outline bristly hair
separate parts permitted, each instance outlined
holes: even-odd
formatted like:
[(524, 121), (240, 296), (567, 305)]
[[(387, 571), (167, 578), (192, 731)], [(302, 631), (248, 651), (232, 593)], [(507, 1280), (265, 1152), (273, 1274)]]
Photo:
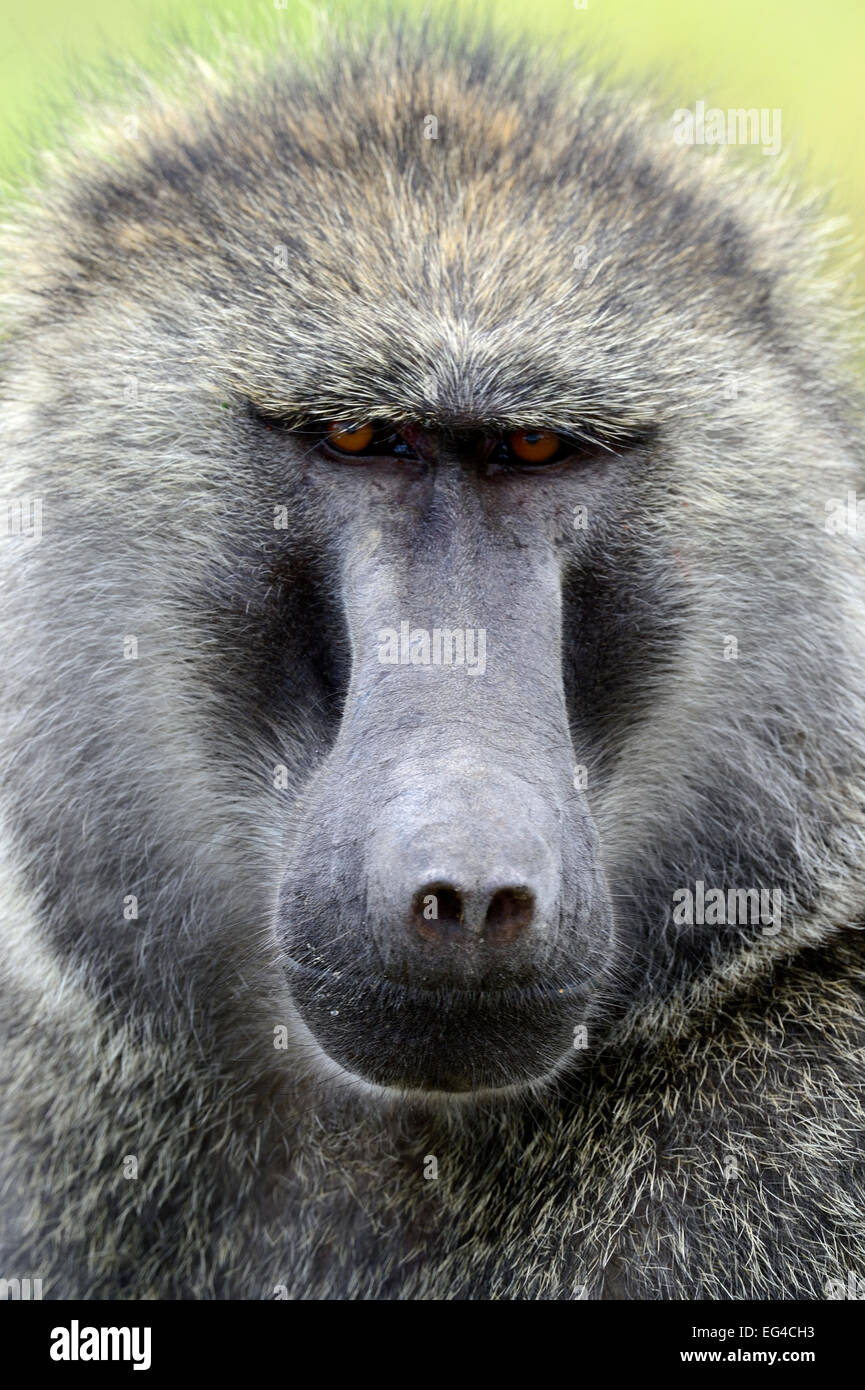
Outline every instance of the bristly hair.
[[(850, 281), (828, 254), (838, 230), (776, 175), (675, 145), (664, 105), (598, 77), (582, 57), (503, 37), (484, 23), (431, 16), (382, 23), (334, 19), (304, 49), (226, 46), (208, 63), (189, 57), (160, 86), (144, 78), (57, 143), (34, 189), (11, 202), (1, 249), (0, 461), (7, 498), (45, 494), (46, 538), (33, 548), (0, 544), (4, 665), (0, 906), (4, 1072), (0, 1185), (9, 1214), (1, 1268), (43, 1274), (47, 1296), (393, 1298), (742, 1297), (822, 1297), (827, 1280), (865, 1271), (861, 1088), (865, 817), (865, 607), (861, 538), (826, 532), (824, 503), (865, 486)], [(611, 973), (608, 1027), (588, 1068), (565, 1062), (520, 1095), (424, 1107), (415, 1095), (380, 1095), (328, 1059), (299, 1025), (274, 1046), (292, 1004), (273, 964), (274, 884), (304, 791), (334, 738), (349, 651), (332, 571), (335, 523), (312, 524), (301, 453), (293, 470), (261, 417), (293, 429), (347, 418), (490, 432), (541, 426), (632, 446), (612, 486), (613, 503), (563, 577), (562, 659), (602, 784), (593, 805), (627, 948)], [(672, 886), (705, 881), (778, 884), (790, 909), (781, 934), (677, 930), (668, 906)], [(718, 658), (728, 633), (742, 635), (742, 660)], [(133, 634), (147, 660), (120, 660), (124, 635)], [(443, 1156), (437, 1183), (419, 1177), (428, 1154)], [(134, 929), (121, 914), (126, 897), (143, 907)], [(274, 499), (292, 523), (275, 533)]]

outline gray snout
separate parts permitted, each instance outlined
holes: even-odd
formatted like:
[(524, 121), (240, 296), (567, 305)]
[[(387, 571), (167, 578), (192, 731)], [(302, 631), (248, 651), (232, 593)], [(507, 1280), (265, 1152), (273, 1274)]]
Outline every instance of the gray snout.
[(560, 912), (562, 870), (557, 819), (529, 785), (516, 777), (492, 776), (480, 763), (455, 773), (452, 766), (409, 780), (410, 789), (382, 807), (370, 838), (367, 871), (367, 924), (387, 976), (404, 984), (460, 988), (481, 983), (512, 984), (538, 966), (555, 938)]

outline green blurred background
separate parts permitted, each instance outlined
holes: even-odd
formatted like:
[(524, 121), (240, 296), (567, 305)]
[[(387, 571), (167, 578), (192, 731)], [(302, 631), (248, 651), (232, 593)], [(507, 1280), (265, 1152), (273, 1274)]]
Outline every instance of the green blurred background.
[[(490, 0), (484, 8), (515, 29), (586, 38), (604, 62), (612, 59), (622, 73), (661, 71), (673, 105), (692, 107), (699, 97), (717, 106), (782, 108), (784, 146), (809, 183), (832, 188), (832, 211), (849, 213), (857, 243), (865, 207), (865, 158), (862, 151), (862, 68), (865, 55), (865, 0), (687, 0), (586, 0), (515, 0)], [(181, 30), (206, 50), (227, 27), (267, 36), (273, 26), (308, 31), (316, 5), (308, 0), (38, 0), (0, 0), (0, 177), (14, 182), (26, 175), (28, 147), (49, 141), (54, 112), (68, 105), (75, 76), (83, 66), (109, 64), (116, 58), (135, 58), (158, 70), (165, 61), (166, 42)], [(352, 0), (351, 9), (360, 9), (364, 0)]]

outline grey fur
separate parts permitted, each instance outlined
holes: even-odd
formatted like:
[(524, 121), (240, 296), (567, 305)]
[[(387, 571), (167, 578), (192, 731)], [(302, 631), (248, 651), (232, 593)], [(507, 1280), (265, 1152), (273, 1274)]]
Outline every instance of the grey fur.
[[(669, 126), (638, 101), (602, 90), (574, 64), (451, 30), (394, 29), (326, 40), (315, 58), (244, 59), (231, 74), (181, 73), (174, 94), (141, 97), (139, 137), (126, 141), (116, 112), (73, 141), (5, 235), (0, 431), (5, 496), (44, 498), (42, 541), (2, 540), (4, 866), (2, 875), (4, 1276), (43, 1278), (46, 1297), (321, 1298), (823, 1298), (829, 1281), (864, 1275), (862, 985), (865, 579), (859, 538), (825, 530), (826, 502), (862, 487), (860, 411), (849, 367), (851, 333), (817, 213), (771, 180), (672, 143)], [(429, 765), (458, 705), (468, 752), (565, 826), (556, 968), (593, 986), (566, 1025), (589, 1024), (585, 1051), (547, 1037), (545, 1069), (508, 1062), (516, 1084), (490, 1090), (480, 1043), (474, 1085), (460, 1095), (399, 1089), (398, 1011), (373, 1010), (352, 969), (372, 970), (377, 925), (362, 915), (367, 832), (408, 767), (440, 789), (457, 783)], [(438, 481), (421, 508), (416, 483), (343, 475), (260, 414), (298, 424), (369, 417), (444, 431)], [(378, 687), (357, 638), (372, 613), (490, 627), (489, 680)], [(493, 514), (447, 443), (469, 428), (512, 429), (598, 430), (610, 446), (584, 467), (511, 485)], [(346, 963), (349, 983), (327, 986), (353, 1023), (332, 1047), (359, 1051), (356, 1072), (317, 1044), (283, 967), (286, 935), (300, 922), (325, 964)], [(675, 926), (671, 895), (694, 882), (783, 893), (782, 930)], [(472, 1049), (471, 1015), (459, 1027), (435, 1046)], [(568, 790), (573, 761), (588, 766), (586, 793)], [(484, 783), (458, 804), (494, 811)], [(329, 883), (342, 936), (315, 894)]]

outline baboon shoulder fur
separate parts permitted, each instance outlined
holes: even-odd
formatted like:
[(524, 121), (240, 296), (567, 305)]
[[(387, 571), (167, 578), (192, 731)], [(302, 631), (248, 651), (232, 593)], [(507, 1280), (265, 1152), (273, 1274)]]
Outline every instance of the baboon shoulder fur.
[[(666, 113), (589, 76), (580, 61), (447, 26), (396, 24), (323, 38), (317, 48), (186, 67), (160, 92), (144, 84), (58, 147), (32, 195), (12, 205), (4, 234), (0, 430), (5, 500), (42, 499), (42, 537), (2, 537), (2, 784), (3, 1275), (42, 1278), (45, 1297), (378, 1299), (813, 1298), (865, 1271), (862, 1135), (865, 572), (858, 536), (824, 524), (832, 504), (863, 485), (850, 295), (818, 208), (748, 160), (675, 145)], [(333, 559), (347, 543), (281, 428), (374, 417), (399, 427), (594, 429), (629, 446), (585, 479), (590, 521), (583, 537), (570, 523), (576, 475), (566, 477), (568, 515), (549, 527), (562, 564), (561, 678), (615, 922), (602, 995), (587, 1017), (587, 1037), (537, 1082), (449, 1099), (371, 1083), (332, 1063), (297, 1021), (273, 923), (283, 860), (337, 736), (353, 658), (344, 615), (353, 598)], [(673, 893), (697, 884), (777, 890), (784, 913), (772, 929), (675, 921)], [(433, 514), (418, 565), (463, 524), (454, 506)], [(411, 731), (405, 722), (383, 744), (383, 776)], [(478, 551), (463, 590), (482, 595), (487, 552)], [(380, 795), (373, 779), (352, 814), (362, 824)], [(531, 736), (531, 704), (509, 737)]]

